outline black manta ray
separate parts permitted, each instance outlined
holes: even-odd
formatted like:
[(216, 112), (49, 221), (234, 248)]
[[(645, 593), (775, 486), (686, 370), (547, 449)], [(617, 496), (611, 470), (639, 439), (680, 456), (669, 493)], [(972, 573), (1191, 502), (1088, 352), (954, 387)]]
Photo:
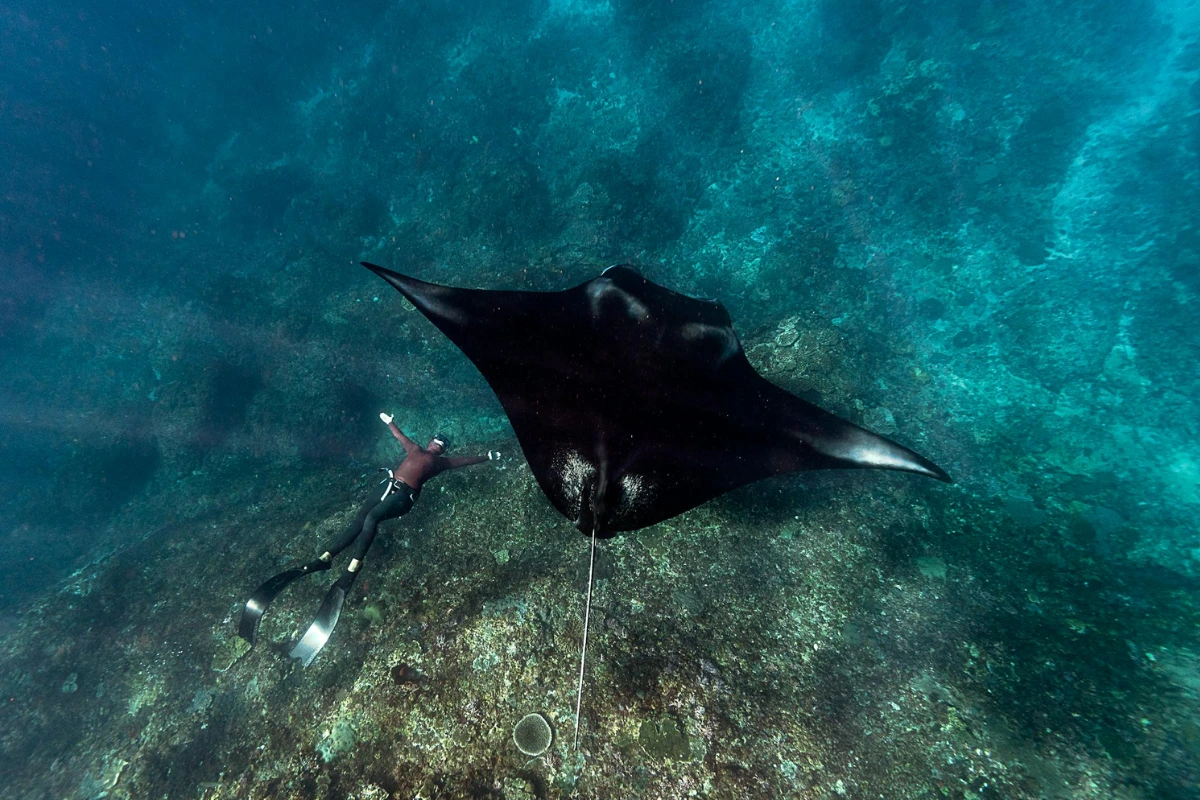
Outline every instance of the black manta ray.
[(420, 281), (369, 263), (363, 263), (400, 292), (463, 351), (484, 376), (502, 404), (539, 485), (556, 509), (592, 540), (575, 720), (575, 747), (578, 743), (596, 540), (664, 521), (737, 487), (777, 474), (823, 468), (877, 468), (907, 471), (949, 481), (943, 469), (909, 449), (840, 418), (768, 382), (750, 364), (732, 326), (728, 312), (720, 302), (690, 298), (649, 281), (628, 265), (610, 267), (595, 279), (559, 292), (501, 291), (453, 288)]
[(559, 292), (473, 290), (431, 284), (364, 262), (403, 295), (469, 357), (493, 389), (509, 419), (538, 484), (557, 510), (585, 534), (604, 538), (664, 521), (737, 487), (781, 473), (826, 468), (878, 468), (907, 471), (949, 481), (943, 469), (909, 449), (840, 418), (770, 383), (751, 366), (721, 302), (691, 298), (649, 281), (628, 265), (610, 267), (595, 279)]

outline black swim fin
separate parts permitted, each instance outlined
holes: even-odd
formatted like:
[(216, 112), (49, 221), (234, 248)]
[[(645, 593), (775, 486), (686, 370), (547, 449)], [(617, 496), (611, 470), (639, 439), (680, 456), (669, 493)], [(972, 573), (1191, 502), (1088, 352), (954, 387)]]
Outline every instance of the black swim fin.
[(346, 595), (359, 572), (347, 570), (331, 587), (326, 594), (316, 616), (304, 635), (289, 654), (291, 658), (301, 660), (302, 666), (307, 667), (326, 644), (338, 621)]
[(331, 562), (318, 559), (310, 563), (284, 571), (268, 579), (254, 591), (244, 606), (239, 626), (239, 636), (247, 641), (252, 647), (255, 643), (259, 624), (269, 605), (286, 587), (299, 578), (311, 573), (328, 570), (331, 566)]

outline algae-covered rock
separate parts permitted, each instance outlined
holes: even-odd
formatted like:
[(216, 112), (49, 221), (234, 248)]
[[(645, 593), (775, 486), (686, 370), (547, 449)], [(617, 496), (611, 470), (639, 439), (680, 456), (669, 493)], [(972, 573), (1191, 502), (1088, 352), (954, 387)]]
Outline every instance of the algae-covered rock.
[(935, 557), (918, 557), (916, 560), (917, 567), (923, 576), (930, 579), (945, 580), (947, 575), (947, 567), (945, 563), (942, 559)]
[(230, 668), (234, 663), (249, 651), (251, 645), (239, 636), (230, 636), (219, 643), (210, 663), (210, 667), (213, 671), (224, 672)]
[(376, 784), (364, 782), (358, 785), (354, 791), (347, 800), (388, 800), (391, 796), (389, 792)]
[(98, 771), (88, 774), (84, 779), (80, 788), (80, 795), (94, 800), (110, 796), (112, 790), (119, 782), (125, 769), (130, 762), (114, 753), (104, 756), (102, 765)]
[(583, 754), (577, 751), (573, 756), (565, 759), (554, 781), (555, 787), (564, 792), (571, 792), (577, 785), (584, 768), (585, 762)]
[(215, 695), (215, 690), (206, 688), (201, 688), (194, 693), (192, 702), (188, 710), (191, 713), (202, 713), (212, 706)]
[(671, 759), (681, 760), (689, 758), (691, 750), (688, 736), (681, 729), (676, 721), (665, 715), (657, 719), (643, 721), (639, 730), (638, 743), (650, 757), (657, 759)]
[(519, 776), (512, 776), (503, 780), (502, 786), (504, 800), (535, 800), (538, 796), (534, 787), (527, 779)]
[(866, 410), (863, 415), (863, 424), (871, 430), (882, 435), (889, 436), (897, 432), (898, 427), (893, 414), (891, 410), (885, 407), (877, 407)]
[(317, 749), (324, 762), (328, 763), (333, 760), (339, 755), (352, 749), (356, 743), (356, 732), (349, 722), (342, 720), (338, 720), (318, 744)]

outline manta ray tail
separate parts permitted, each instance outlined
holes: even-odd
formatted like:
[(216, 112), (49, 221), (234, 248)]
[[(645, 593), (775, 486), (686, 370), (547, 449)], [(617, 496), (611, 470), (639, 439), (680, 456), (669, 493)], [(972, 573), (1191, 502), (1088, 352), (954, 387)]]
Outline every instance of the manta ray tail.
[(587, 594), (585, 608), (585, 616), (581, 649), (581, 659), (575, 718), (574, 743), (574, 749), (578, 751), (580, 717), (583, 689), (590, 611), (594, 572), (594, 566), (596, 546), (596, 531), (594, 526), (591, 538)]

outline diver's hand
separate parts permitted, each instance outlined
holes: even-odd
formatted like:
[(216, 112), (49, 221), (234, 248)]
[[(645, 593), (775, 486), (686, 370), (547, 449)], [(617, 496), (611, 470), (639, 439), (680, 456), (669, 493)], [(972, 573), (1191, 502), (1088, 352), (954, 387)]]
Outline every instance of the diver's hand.
[(498, 451), (491, 451), (489, 450), (487, 454), (489, 461), (499, 460), (502, 454)]
[(395, 416), (385, 413), (387, 412), (380, 412), (379, 416), (382, 421), (386, 424), (391, 424)]

